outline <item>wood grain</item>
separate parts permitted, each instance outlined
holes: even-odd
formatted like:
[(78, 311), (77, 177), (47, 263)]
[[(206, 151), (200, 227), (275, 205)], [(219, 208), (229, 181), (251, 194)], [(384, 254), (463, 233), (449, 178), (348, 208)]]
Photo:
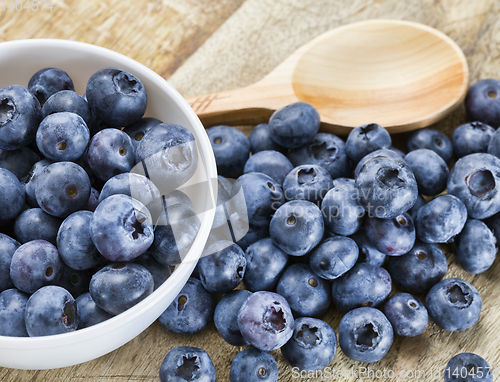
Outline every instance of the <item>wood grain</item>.
[[(383, 0), (246, 0), (240, 8), (241, 1), (226, 0), (152, 1), (53, 1), (53, 14), (0, 13), (0, 40), (27, 38), (65, 38), (95, 43), (128, 55), (162, 74), (186, 96), (194, 96), (246, 86), (261, 79), (297, 48), (321, 33), (340, 25), (371, 18), (395, 18), (421, 22), (441, 30), (455, 40), (465, 53), (470, 67), (471, 82), (490, 77), (500, 78), (500, 2), (493, 0), (466, 2), (458, 0), (423, 0), (419, 1)], [(447, 247), (450, 271), (446, 277), (461, 277), (475, 285), (483, 297), (484, 306), (479, 322), (471, 329), (458, 333), (445, 332), (432, 323), (424, 334), (414, 339), (397, 338), (387, 357), (380, 362), (369, 365), (348, 360), (340, 350), (330, 367), (343, 370), (368, 366), (373, 370), (424, 370), (428, 373), (443, 367), (451, 356), (462, 351), (476, 352), (486, 358), (495, 371), (495, 381), (500, 381), (500, 324), (499, 287), (500, 261), (481, 276), (468, 275), (455, 264), (452, 248)], [(230, 346), (220, 338), (213, 324), (195, 336), (187, 337), (168, 333), (156, 321), (149, 329), (123, 347), (96, 360), (68, 368), (44, 371), (26, 371), (0, 368), (0, 380), (8, 382), (29, 381), (95, 381), (158, 381), (159, 366), (168, 350), (178, 345), (189, 345), (204, 348), (211, 356), (217, 371), (218, 381), (228, 381), (231, 361), (242, 348)], [(422, 378), (363, 378), (358, 375), (351, 378), (295, 378), (279, 351), (274, 351), (280, 370), (280, 382), (307, 381), (443, 381), (441, 376)], [(448, 133), (465, 121), (464, 108), (460, 108), (435, 126)], [(332, 308), (324, 318), (337, 331), (341, 315)], [(403, 149), (406, 134), (397, 135), (396, 142)], [(169, 78), (175, 67), (180, 68)]]

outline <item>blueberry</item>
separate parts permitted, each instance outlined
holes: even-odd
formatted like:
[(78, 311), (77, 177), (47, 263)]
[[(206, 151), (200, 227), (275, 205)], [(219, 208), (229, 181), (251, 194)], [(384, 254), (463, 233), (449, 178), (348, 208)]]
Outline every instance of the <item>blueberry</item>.
[(271, 133), (271, 139), (280, 145), (289, 148), (293, 148), (301, 146), (308, 143), (318, 131), (320, 124), (320, 116), (317, 110), (310, 104), (302, 102), (298, 102), (286, 106), (283, 108), (274, 112), (269, 121), (269, 126)]
[(29, 296), (22, 292), (14, 288), (12, 289), (7, 289), (0, 293), (0, 336), (23, 337), (28, 337), (24, 317), (26, 305)]
[(360, 159), (355, 168), (354, 173), (354, 178), (356, 178), (364, 164), (371, 160), (375, 158), (390, 158), (398, 160), (404, 160), (404, 155), (402, 156), (389, 147), (389, 149), (383, 148), (385, 149), (379, 149), (371, 152)]
[(224, 226), (228, 224), (228, 220), (230, 220), (230, 216), (233, 212), (234, 209), (232, 201), (230, 199), (230, 191), (228, 192), (222, 184), (221, 178), (218, 178), (217, 181), (218, 185), (217, 190), (217, 205), (214, 218), (212, 225), (212, 229)]
[(4, 150), (0, 149), (0, 167), (8, 170), (12, 172), (20, 180), (28, 174), (30, 170), (36, 162), (40, 161), (39, 156), (33, 151), (26, 147), (24, 147), (17, 150)]
[(228, 343), (234, 346), (244, 346), (249, 344), (243, 337), (239, 329), (237, 319), (240, 308), (246, 299), (252, 295), (252, 292), (245, 290), (234, 290), (223, 296), (217, 305), (214, 312), (214, 323), (221, 337)]
[(135, 147), (137, 147), (140, 142), (144, 136), (150, 129), (159, 124), (163, 122), (155, 118), (149, 117), (143, 117), (138, 121), (130, 125), (126, 126), (123, 130), (125, 133), (129, 135)]
[(414, 205), (413, 206), (408, 212), (410, 215), (414, 223), (416, 222), (416, 219), (418, 212), (422, 206), (423, 206), (427, 203), (425, 199), (420, 195), (418, 195), (417, 199)]
[(479, 121), (487, 124), (495, 128), (500, 127), (500, 81), (495, 79), (485, 79), (480, 81), (479, 81), (469, 88), (465, 100), (465, 106), (468, 117), (474, 121)]
[(489, 269), (495, 260), (497, 251), (496, 244), (496, 238), (486, 224), (480, 220), (470, 219), (466, 223), (462, 231), (457, 237), (455, 241), (455, 257), (459, 265), (468, 273), (477, 274), (484, 272)]
[(126, 195), (117, 194), (109, 197), (102, 201), (95, 210), (92, 221), (90, 223), (90, 235), (98, 251), (107, 259), (115, 262), (132, 260), (147, 250), (153, 242), (154, 238), (151, 215), (142, 203)]
[(29, 172), (21, 181), (26, 193), (26, 204), (31, 207), (39, 207), (36, 197), (35, 193), (36, 189), (36, 181), (41, 172), (49, 165), (53, 163), (46, 159), (42, 159), (44, 160), (39, 161), (34, 164)]
[(444, 382), (493, 382), (493, 370), (485, 359), (478, 355), (473, 353), (461, 353), (452, 357), (447, 364), (444, 371)]
[(141, 81), (134, 75), (118, 68), (112, 68), (108, 67), (95, 72), (90, 78), (87, 84), (86, 93), (87, 100), (92, 111), (98, 118), (110, 126), (119, 127), (129, 125), (136, 122), (142, 118), (145, 112), (147, 104), (147, 96), (145, 87)]
[(269, 237), (269, 226), (256, 226), (252, 224), (248, 224), (248, 228), (247, 232), (241, 239), (237, 240), (236, 244), (238, 244), (244, 251), (251, 245), (258, 241)]
[(314, 272), (322, 278), (328, 280), (333, 280), (341, 276), (352, 268), (355, 264), (358, 258), (359, 251), (355, 241), (347, 237), (341, 236), (335, 236), (324, 239), (316, 248), (314, 248), (311, 252), (309, 260), (312, 271)]
[(498, 213), (489, 218), (484, 220), (484, 221), (491, 230), (495, 237), (498, 243), (500, 244), (500, 213)]
[(281, 352), (290, 365), (294, 368), (310, 371), (323, 369), (328, 366), (335, 356), (337, 344), (336, 334), (332, 328), (325, 322), (318, 319), (307, 317), (303, 317), (295, 320), (294, 332), (292, 338), (281, 348)]
[(487, 150), (486, 152), (497, 157), (497, 158), (500, 157), (500, 133), (497, 132), (498, 130), (493, 133), (493, 134), (488, 144)]
[(97, 306), (93, 300), (89, 292), (87, 292), (77, 297), (76, 300), (78, 320), (78, 329), (81, 329), (89, 327), (105, 321), (113, 316)]
[(429, 149), (434, 151), (443, 158), (446, 163), (449, 163), (453, 155), (453, 147), (449, 138), (441, 131), (431, 128), (425, 128), (414, 131), (408, 138), (407, 143), (407, 148), (409, 152), (419, 149)]
[(277, 209), (270, 223), (270, 236), (275, 244), (286, 253), (292, 256), (302, 256), (318, 245), (322, 238), (324, 233), (324, 226), (323, 217), (320, 209), (314, 203), (303, 200), (293, 200), (284, 204)]
[(416, 236), (415, 227), (413, 221), (408, 213), (405, 213), (391, 219), (381, 219), (372, 217), (368, 217), (365, 222), (365, 231), (368, 238), (379, 251), (389, 256), (401, 256), (408, 252), (414, 245)]
[(361, 307), (353, 310), (344, 315), (339, 326), (339, 345), (346, 356), (356, 361), (372, 363), (380, 360), (388, 353), (393, 341), (393, 329), (389, 321), (383, 313), (376, 309), (368, 307)]
[(54, 94), (43, 104), (42, 111), (44, 118), (54, 113), (67, 112), (75, 113), (83, 119), (87, 127), (91, 126), (93, 122), (93, 118), (91, 110), (86, 100), (74, 91), (70, 90), (61, 90)]
[(57, 68), (45, 68), (36, 72), (30, 79), (28, 83), (29, 91), (37, 98), (41, 105), (42, 105), (54, 94), (60, 91), (67, 90), (74, 90), (74, 85), (72, 80), (66, 72)]
[(89, 199), (91, 187), (89, 177), (83, 168), (72, 162), (56, 162), (44, 168), (42, 172), (36, 177), (35, 192), (36, 200), (41, 209), (50, 215), (61, 218), (65, 218), (75, 211), (85, 208)]
[(323, 316), (329, 307), (331, 300), (331, 292), (330, 285), (324, 280), (316, 275), (311, 269), (309, 265), (303, 264), (291, 264), (284, 272), (279, 280), (276, 288), (276, 292), (286, 298), (289, 304), (295, 318), (304, 316), (311, 317), (319, 317)]
[(440, 327), (449, 331), (458, 331), (468, 329), (476, 323), (479, 317), (482, 307), (482, 300), (480, 295), (476, 288), (467, 282), (458, 278), (449, 278), (441, 281), (432, 287), (427, 294), (425, 302), (429, 315), (434, 322)]
[(272, 355), (267, 352), (253, 348), (249, 348), (242, 351), (236, 355), (231, 364), (230, 375), (230, 382), (277, 382), (279, 374), (278, 370), (278, 366)]
[(307, 164), (313, 164), (318, 165), (326, 169), (333, 179), (350, 176), (351, 168), (351, 163), (345, 151), (345, 142), (340, 138), (332, 134), (324, 133), (316, 133), (310, 142), (302, 146), (290, 150), (288, 156), (293, 165), (296, 166)]
[(215, 156), (218, 174), (230, 178), (236, 178), (244, 172), (244, 167), (249, 157), (250, 149), (250, 142), (244, 133), (232, 127), (224, 125), (218, 125), (205, 130), (208, 136)]
[(286, 148), (278, 144), (272, 140), (271, 135), (269, 124), (263, 123), (254, 127), (250, 133), (249, 138), (252, 153), (256, 154), (255, 153), (266, 150), (273, 150), (284, 153), (288, 150)]
[(92, 187), (91, 186), (91, 191), (88, 202), (87, 203), (86, 209), (89, 211), (94, 212), (97, 207), (97, 206), (99, 203), (99, 198), (100, 194), (99, 191)]
[(293, 169), (294, 167), (287, 157), (278, 151), (264, 150), (252, 155), (246, 162), (244, 168), (244, 173), (255, 172), (263, 173), (274, 179), (278, 184), (282, 185), (285, 178)]
[(403, 158), (412, 171), (417, 182), (419, 193), (424, 195), (433, 196), (439, 194), (445, 190), (449, 174), (449, 170), (446, 163), (438, 154), (431, 150), (427, 149), (418, 149), (410, 152)]
[(350, 132), (346, 141), (346, 153), (353, 162), (357, 163), (366, 155), (376, 150), (390, 148), (392, 143), (390, 135), (386, 129), (375, 123), (371, 123), (365, 125), (359, 126), (355, 128)]
[(75, 298), (85, 293), (89, 292), (89, 287), (90, 281), (92, 277), (95, 272), (95, 269), (87, 270), (75, 270), (69, 267), (63, 263), (62, 268), (61, 275), (56, 285), (64, 288)]
[(404, 291), (412, 293), (424, 293), (441, 280), (448, 270), (448, 266), (446, 257), (441, 249), (435, 244), (422, 242), (417, 240), (414, 246), (407, 254), (397, 257), (389, 257), (387, 267), (392, 279), (396, 285)]
[(25, 317), (26, 328), (30, 337), (45, 336), (66, 333), (76, 331), (78, 324), (77, 307), (74, 299), (68, 291), (58, 286), (50, 285), (41, 288), (31, 295), (26, 304)]
[(245, 273), (246, 263), (245, 254), (241, 248), (236, 244), (229, 241), (219, 241), (208, 247), (204, 252), (203, 256), (199, 261), (199, 272), (201, 282), (208, 292), (216, 294), (224, 294), (236, 288), (242, 281)]
[(390, 322), (393, 328), (395, 334), (408, 337), (414, 337), (424, 332), (428, 324), (428, 313), (426, 308), (422, 302), (417, 298), (407, 293), (396, 293), (382, 306), (382, 311)]
[(24, 211), (17, 217), (14, 226), (15, 238), (22, 244), (26, 243), (30, 241), (40, 239), (45, 240), (55, 245), (56, 245), (56, 241), (57, 233), (62, 222), (62, 220), (46, 213), (41, 208), (32, 208)]
[(0, 168), (0, 186), (2, 190), (2, 193), (0, 197), (0, 219), (8, 220), (15, 218), (24, 210), (26, 195), (25, 190), (16, 176), (8, 170)]
[[(415, 224), (418, 238), (423, 241), (430, 243), (445, 243), (452, 242), (455, 236), (461, 232), (467, 220), (467, 209), (460, 199), (450, 194), (446, 194), (438, 197), (421, 207), (418, 212)], [(450, 191), (448, 186), (448, 192)]]
[(364, 208), (368, 215), (386, 219), (397, 217), (408, 210), (415, 204), (418, 194), (417, 182), (410, 168), (401, 160), (379, 157), (369, 161), (361, 168), (359, 173), (355, 180), (355, 185), (359, 192), (359, 204)]
[(294, 328), (294, 319), (288, 303), (285, 298), (278, 294), (272, 292), (262, 291), (258, 291), (248, 298), (243, 304), (238, 313), (238, 325), (241, 333), (245, 339), (252, 345), (258, 349), (265, 351), (270, 351), (275, 350), (283, 346), (292, 337)]
[(472, 153), (486, 153), (491, 139), (495, 132), (495, 129), (485, 123), (474, 121), (458, 126), (454, 131), (451, 138), (454, 153), (459, 158)]
[(216, 378), (216, 372), (213, 364), (209, 356), (204, 350), (193, 347), (180, 346), (174, 348), (168, 352), (163, 361), (160, 368), (159, 374), (161, 382), (215, 382)]
[(292, 169), (286, 176), (283, 183), (283, 190), (286, 200), (307, 200), (319, 205), (327, 193), (332, 187), (332, 179), (329, 173), (322, 167), (318, 165), (304, 164), (306, 165), (300, 165)]
[(118, 315), (146, 298), (153, 292), (154, 284), (153, 278), (147, 269), (138, 264), (132, 263), (114, 263), (104, 267), (94, 274), (91, 279), (89, 289), (91, 297), (100, 308), (113, 315)]
[(43, 286), (56, 283), (61, 275), (62, 269), (62, 261), (55, 246), (44, 240), (34, 240), (20, 246), (14, 253), (10, 267), (10, 276), (12, 281), (16, 287), (23, 292), (31, 294)]
[(17, 241), (7, 235), (0, 233), (0, 292), (7, 289), (13, 288), (14, 286), (10, 277), (10, 267), (12, 259), (14, 253), (20, 245)]
[(368, 263), (372, 265), (378, 266), (382, 266), (385, 262), (387, 256), (383, 253), (378, 250), (371, 241), (367, 237), (364, 229), (360, 229), (351, 236), (350, 237), (354, 240), (357, 245), (359, 249), (358, 262), (363, 263)]
[(362, 306), (371, 307), (377, 307), (383, 304), (388, 297), (392, 289), (391, 278), (388, 272), (383, 268), (366, 263), (358, 263), (346, 273), (342, 276), (334, 280), (332, 284), (332, 299), (335, 306), (340, 310), (346, 312)]
[(214, 298), (203, 286), (199, 280), (191, 277), (188, 280), (178, 295), (162, 314), (158, 318), (161, 325), (166, 329), (172, 332), (180, 334), (193, 334), (202, 330), (212, 318), (214, 310)]
[(154, 290), (161, 286), (170, 276), (172, 272), (171, 267), (161, 264), (152, 256), (150, 252), (147, 251), (138, 257), (134, 259), (134, 262), (141, 265), (149, 271), (153, 277), (154, 285)]

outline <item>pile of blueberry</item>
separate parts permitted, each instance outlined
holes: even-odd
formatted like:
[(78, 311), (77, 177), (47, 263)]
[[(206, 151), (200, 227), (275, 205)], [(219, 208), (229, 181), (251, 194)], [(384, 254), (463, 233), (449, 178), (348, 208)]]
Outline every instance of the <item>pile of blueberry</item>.
[(104, 68), (93, 74), (88, 81), (85, 94), (81, 96), (74, 91), (73, 81), (65, 71), (55, 68), (45, 68), (34, 74), (26, 87), (12, 84), (0, 90), (0, 336), (45, 336), (69, 332), (94, 325), (123, 312), (148, 296), (170, 276), (173, 267), (180, 262), (189, 249), (200, 225), (191, 200), (178, 189), (190, 179), (196, 170), (198, 157), (194, 136), (184, 127), (143, 116), (148, 105), (145, 85), (134, 75), (118, 68)]
[[(255, 126), (248, 139), (240, 130), (227, 126), (216, 126), (206, 130), (215, 154), (219, 175), (219, 205), (223, 204), (230, 223), (246, 220), (249, 224), (248, 233), (231, 241), (210, 239), (206, 256), (201, 258), (193, 275), (169, 308), (158, 319), (168, 331), (185, 334), (199, 333), (212, 319), (223, 340), (234, 346), (253, 345), (239, 353), (233, 360), (230, 371), (230, 382), (278, 381), (277, 363), (269, 352), (278, 349), (292, 367), (309, 372), (327, 367), (336, 354), (337, 340), (345, 356), (360, 362), (377, 362), (389, 352), (395, 335), (413, 337), (425, 332), (430, 318), (446, 331), (464, 331), (477, 323), (482, 307), (481, 296), (473, 285), (459, 278), (443, 279), (449, 267), (441, 246), (452, 242), (457, 263), (467, 272), (474, 274), (485, 272), (495, 261), (500, 228), (500, 128), (500, 89), (500, 81), (480, 81), (470, 89), (466, 102), (468, 114), (474, 121), (457, 127), (451, 139), (438, 130), (427, 128), (412, 133), (407, 142), (407, 154), (393, 147), (390, 134), (380, 125), (373, 123), (354, 128), (345, 141), (333, 134), (319, 133), (320, 119), (318, 112), (309, 103), (295, 103), (275, 112), (267, 123)], [(193, 347), (177, 347), (167, 354), (160, 371), (160, 381), (215, 381), (215, 370), (207, 352)], [(491, 369), (485, 360), (475, 354), (463, 353), (450, 360), (444, 375), (445, 381), (492, 381)], [(322, 319), (331, 304), (344, 314), (337, 333)]]

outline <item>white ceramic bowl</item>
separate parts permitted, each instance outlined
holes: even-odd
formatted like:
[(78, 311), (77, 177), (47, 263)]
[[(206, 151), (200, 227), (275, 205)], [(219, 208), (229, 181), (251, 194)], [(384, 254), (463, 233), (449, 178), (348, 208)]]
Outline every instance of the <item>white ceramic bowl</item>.
[(183, 97), (160, 76), (143, 65), (123, 55), (101, 47), (78, 42), (50, 39), (34, 39), (0, 43), (0, 87), (15, 84), (27, 86), (29, 78), (37, 71), (46, 67), (55, 67), (65, 70), (74, 81), (76, 91), (80, 94), (84, 93), (88, 78), (99, 69), (111, 66), (122, 68), (137, 76), (144, 84), (147, 90), (148, 98), (147, 116), (155, 117), (163, 121), (179, 124), (189, 129), (195, 137), (199, 153), (199, 164), (195, 174), (189, 182), (197, 187), (187, 187), (201, 221), (201, 227), (190, 251), (168, 280), (150, 296), (125, 312), (100, 324), (70, 333), (45, 337), (21, 338), (0, 336), (0, 366), (23, 369), (45, 369), (69, 366), (91, 360), (116, 349), (135, 337), (155, 321), (178, 294), (190, 275), (201, 254), (210, 231), (215, 211), (213, 207), (217, 175), (215, 160), (211, 146), (202, 124)]

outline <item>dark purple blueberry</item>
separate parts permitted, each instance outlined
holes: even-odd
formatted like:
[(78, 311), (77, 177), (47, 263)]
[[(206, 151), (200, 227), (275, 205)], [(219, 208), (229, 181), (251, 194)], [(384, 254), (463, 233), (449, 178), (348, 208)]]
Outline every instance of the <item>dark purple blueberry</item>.
[(375, 123), (372, 123), (360, 126), (353, 129), (349, 134), (346, 141), (346, 152), (350, 159), (355, 163), (359, 162), (363, 157), (372, 152), (381, 149), (386, 149), (390, 148), (392, 143), (390, 135), (386, 129)]
[(392, 219), (381, 219), (373, 217), (368, 217), (365, 221), (365, 232), (368, 238), (379, 251), (389, 256), (401, 256), (408, 252), (414, 245), (416, 236), (415, 227), (413, 221), (408, 213), (404, 213)]
[(132, 142), (136, 148), (145, 135), (150, 129), (159, 124), (163, 122), (155, 118), (149, 117), (143, 117), (138, 121), (132, 124), (125, 127), (123, 131), (130, 136)]
[(136, 122), (142, 118), (145, 112), (147, 104), (147, 96), (145, 87), (141, 81), (134, 75), (122, 69), (108, 67), (98, 71), (91, 76), (86, 87), (86, 97), (89, 105), (93, 113), (101, 120), (110, 126), (119, 127), (129, 125)]
[(168, 352), (163, 361), (160, 368), (159, 375), (161, 382), (189, 382), (215, 382), (216, 378), (216, 372), (213, 364), (209, 356), (204, 350), (193, 347), (180, 346), (174, 348)]
[(41, 208), (30, 208), (22, 212), (16, 219), (14, 226), (15, 238), (22, 244), (26, 243), (30, 241), (40, 239), (45, 240), (55, 245), (56, 245), (56, 241), (57, 233), (62, 222), (62, 220), (46, 213)]
[(7, 289), (0, 293), (0, 336), (21, 337), (28, 337), (24, 317), (26, 305), (29, 297), (28, 295), (14, 288), (12, 289)]
[(429, 315), (434, 322), (440, 327), (449, 331), (458, 331), (467, 329), (474, 325), (479, 318), (482, 307), (482, 300), (480, 295), (476, 288), (467, 282), (458, 278), (449, 278), (441, 281), (432, 287), (427, 294), (425, 302)]
[(488, 146), (492, 137), (495, 132), (495, 129), (484, 123), (477, 121), (461, 124), (453, 132), (451, 139), (455, 155), (459, 158), (472, 153), (486, 153), (488, 149)]
[(21, 181), (26, 193), (26, 204), (29, 206), (34, 208), (39, 207), (36, 197), (35, 193), (36, 187), (36, 181), (39, 175), (48, 165), (52, 164), (52, 162), (44, 158), (43, 160), (36, 162), (28, 173)]
[(239, 329), (237, 319), (240, 308), (247, 298), (251, 296), (252, 292), (245, 290), (234, 290), (223, 296), (217, 305), (214, 312), (214, 323), (221, 337), (228, 343), (234, 346), (244, 346), (249, 344), (243, 337)]
[(24, 210), (25, 206), (26, 193), (22, 185), (16, 176), (8, 170), (0, 168), (0, 187), (2, 191), (0, 198), (0, 219), (7, 220), (15, 218)]
[(170, 276), (172, 272), (171, 267), (161, 264), (152, 256), (150, 252), (147, 251), (138, 257), (134, 259), (134, 262), (143, 266), (150, 272), (153, 277), (154, 283), (154, 290), (161, 286)]
[(40, 160), (39, 156), (32, 150), (26, 147), (23, 147), (17, 150), (4, 150), (0, 149), (0, 168), (6, 169), (10, 171), (20, 180), (26, 176), (27, 176), (34, 164)]
[(379, 149), (369, 153), (362, 158), (357, 164), (354, 171), (354, 178), (356, 178), (364, 164), (373, 159), (381, 157), (384, 158), (390, 158), (398, 160), (404, 160), (404, 155), (402, 156), (396, 152), (391, 148), (382, 148), (384, 149)]
[(295, 148), (307, 144), (314, 136), (318, 132), (320, 125), (320, 116), (317, 110), (310, 104), (303, 102), (296, 102), (274, 112), (269, 121), (270, 135), (272, 140), (284, 147), (291, 148)]
[(244, 173), (255, 172), (263, 173), (274, 179), (278, 184), (282, 185), (285, 178), (293, 169), (294, 167), (287, 157), (278, 151), (264, 150), (252, 155), (246, 162), (244, 168)]
[(388, 297), (391, 292), (392, 287), (391, 278), (388, 272), (383, 268), (366, 263), (358, 263), (346, 273), (342, 276), (334, 280), (332, 284), (332, 299), (335, 306), (340, 310), (346, 312), (359, 307), (377, 307), (382, 305)]
[(215, 304), (213, 296), (206, 290), (198, 279), (190, 277), (180, 292), (166, 310), (162, 313), (158, 319), (161, 325), (166, 329), (172, 332), (180, 334), (193, 334), (201, 331), (212, 319)]
[(386, 355), (393, 343), (393, 329), (389, 321), (383, 313), (377, 309), (367, 307), (363, 307), (352, 310), (343, 316), (339, 326), (339, 345), (346, 356), (356, 361), (372, 363), (380, 360)]
[(453, 155), (453, 147), (449, 138), (441, 131), (431, 128), (424, 128), (415, 131), (410, 135), (407, 141), (407, 146), (408, 152), (419, 149), (427, 149), (435, 151), (440, 156), (444, 159), (446, 163), (449, 163)]
[(407, 293), (396, 293), (383, 305), (382, 310), (392, 325), (394, 333), (401, 336), (412, 337), (419, 335), (424, 332), (428, 324), (428, 313), (426, 308), (422, 302), (417, 298)]
[(461, 353), (452, 357), (447, 364), (444, 371), (444, 382), (493, 382), (493, 370), (486, 360), (477, 354), (471, 353)]
[(358, 258), (359, 251), (355, 241), (347, 237), (341, 236), (334, 236), (325, 239), (315, 248), (311, 252), (309, 260), (311, 268), (314, 272), (322, 278), (328, 280), (333, 280), (341, 276), (352, 268), (355, 264)]
[(277, 363), (270, 353), (254, 348), (247, 348), (237, 354), (234, 358), (231, 364), (230, 375), (230, 382), (277, 382), (279, 374)]
[(81, 295), (76, 298), (77, 312), (79, 324), (78, 325), (78, 329), (81, 329), (89, 327), (105, 321), (114, 316), (110, 314), (97, 306), (93, 300), (89, 292), (88, 292)]
[(57, 68), (45, 68), (36, 72), (29, 80), (28, 85), (29, 90), (38, 100), (41, 105), (42, 105), (54, 94), (60, 91), (67, 90), (74, 90), (74, 85), (72, 80), (66, 72)]
[(0, 292), (7, 289), (13, 288), (14, 286), (10, 277), (10, 267), (13, 255), (17, 249), (21, 244), (9, 236), (2, 233), (0, 233)]
[(258, 349), (265, 351), (270, 351), (275, 350), (283, 346), (292, 337), (294, 328), (294, 319), (288, 303), (285, 298), (278, 294), (272, 292), (262, 291), (258, 291), (248, 298), (243, 304), (238, 313), (238, 325), (241, 333), (245, 339), (252, 345)]
[(84, 121), (87, 127), (91, 126), (93, 122), (93, 118), (91, 110), (86, 100), (74, 91), (70, 90), (61, 90), (51, 96), (43, 105), (42, 109), (43, 117), (45, 118), (49, 115), (62, 112), (70, 112), (79, 115)]
[(282, 153), (286, 153), (287, 149), (284, 147), (278, 144), (271, 139), (271, 134), (269, 124), (263, 123), (254, 127), (250, 133), (249, 139), (251, 146), (251, 152), (255, 154), (255, 153), (266, 150), (273, 150), (278, 151)]
[(56, 283), (61, 275), (62, 269), (62, 261), (55, 246), (44, 240), (35, 240), (20, 246), (14, 253), (10, 267), (10, 277), (16, 288), (26, 293), (31, 294), (43, 286)]
[(153, 278), (150, 272), (142, 266), (134, 263), (115, 263), (104, 267), (93, 275), (90, 283), (89, 290), (92, 298), (99, 307), (111, 314), (117, 315), (130, 308), (146, 298), (153, 292), (154, 286)]
[(69, 267), (63, 263), (61, 275), (57, 283), (58, 286), (62, 287), (68, 291), (75, 299), (79, 296), (85, 293), (89, 292), (89, 287), (90, 281), (92, 277), (95, 272), (95, 269), (87, 270), (75, 270)]
[(355, 241), (359, 249), (359, 253), (357, 262), (362, 263), (368, 263), (375, 266), (382, 266), (385, 262), (387, 256), (383, 253), (378, 250), (371, 241), (367, 237), (364, 229), (360, 229), (350, 237)]
[(469, 88), (465, 100), (465, 106), (468, 117), (474, 121), (479, 121), (487, 124), (495, 128), (500, 127), (500, 81), (496, 79), (485, 79), (477, 82)]
[(329, 173), (322, 167), (318, 165), (304, 164), (306, 165), (300, 165), (292, 169), (286, 176), (283, 183), (283, 190), (286, 200), (307, 200), (319, 205), (327, 193), (332, 187), (332, 179)]
[(307, 317), (302, 317), (295, 320), (294, 332), (292, 338), (280, 349), (283, 356), (293, 368), (310, 371), (323, 369), (328, 366), (333, 359), (336, 353), (337, 341), (336, 334), (332, 328), (325, 322), (318, 319)]
[(208, 136), (213, 150), (216, 162), (218, 174), (230, 178), (236, 178), (243, 174), (245, 164), (249, 158), (250, 150), (250, 142), (244, 133), (232, 127), (224, 125), (218, 125), (205, 130)]
[(449, 170), (447, 165), (443, 158), (433, 151), (428, 149), (418, 149), (410, 152), (403, 158), (412, 171), (417, 182), (419, 193), (423, 195), (433, 196), (439, 194), (445, 190), (449, 174)]

